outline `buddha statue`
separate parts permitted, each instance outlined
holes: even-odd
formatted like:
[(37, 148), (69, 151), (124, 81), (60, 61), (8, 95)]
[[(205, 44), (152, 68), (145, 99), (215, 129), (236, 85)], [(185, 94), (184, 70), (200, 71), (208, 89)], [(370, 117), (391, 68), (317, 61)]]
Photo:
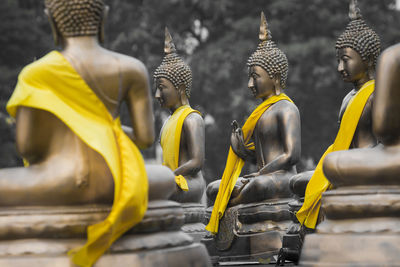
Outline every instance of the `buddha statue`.
[(171, 169), (174, 173), (177, 186), (170, 199), (179, 202), (200, 202), (205, 189), (205, 182), (201, 170), (204, 163), (205, 144), (204, 143), (205, 137), (204, 121), (199, 112), (190, 107), (189, 99), (191, 90), (192, 80), (191, 70), (177, 54), (172, 38), (167, 28), (165, 30), (165, 56), (161, 64), (156, 70), (154, 76), (156, 87), (155, 97), (159, 102), (161, 107), (167, 109), (171, 114), (162, 128), (160, 136), (160, 141), (163, 151), (163, 164)]
[[(49, 18), (55, 40), (62, 48), (61, 52), (53, 51), (24, 68), (19, 76), (16, 88), (7, 105), (7, 110), (16, 120), (16, 139), (17, 147), (27, 166), (23, 168), (0, 169), (1, 216), (9, 221), (1, 226), (2, 240), (6, 240), (11, 248), (2, 251), (1, 266), (17, 264), (6, 257), (9, 250), (13, 250), (14, 255), (33, 255), (39, 253), (30, 266), (71, 266), (67, 261), (58, 262), (58, 257), (64, 256), (68, 249), (72, 262), (80, 266), (90, 266), (121, 236), (135, 225), (141, 224), (144, 230), (154, 233), (155, 223), (153, 214), (161, 207), (168, 210), (169, 221), (162, 222), (165, 227), (174, 222), (176, 226), (168, 228), (178, 232), (181, 225), (182, 210), (178, 204), (166, 201), (174, 191), (174, 175), (168, 168), (161, 166), (146, 166), (139, 150), (150, 146), (154, 140), (154, 133), (152, 104), (146, 67), (137, 59), (110, 51), (102, 47), (104, 21), (108, 11), (102, 0), (45, 0), (45, 11)], [(122, 128), (119, 117), (119, 109), (123, 102), (127, 103), (133, 129), (126, 127)], [(29, 240), (43, 237), (56, 239), (38, 241), (53, 257), (43, 259), (43, 250), (26, 252), (35, 247)], [(153, 235), (153, 245), (139, 246), (142, 252), (152, 248), (172, 247), (170, 243), (163, 244)], [(76, 244), (70, 240), (57, 240), (58, 237), (81, 238)], [(175, 240), (175, 245), (190, 244), (184, 236), (182, 240)], [(130, 255), (140, 266), (140, 257)], [(26, 222), (26, 210), (33, 214)], [(106, 261), (95, 266), (110, 266)], [(26, 242), (24, 248), (17, 248), (21, 242)], [(13, 238), (26, 240), (12, 243)], [(133, 251), (133, 247), (125, 248), (125, 252)], [(130, 244), (145, 242), (140, 239)], [(31, 206), (24, 210), (18, 206)], [(95, 213), (99, 209), (108, 213)], [(86, 245), (83, 236), (87, 232)]]
[[(289, 220), (289, 214), (286, 208), (287, 203), (282, 200), (292, 197), (289, 188), (289, 180), (296, 172), (295, 166), (299, 159), (301, 151), (300, 120), (299, 112), (296, 106), (288, 96), (283, 93), (283, 89), (285, 89), (288, 70), (288, 62), (285, 54), (280, 50), (272, 39), (264, 14), (262, 12), (259, 38), (260, 42), (256, 50), (250, 57), (248, 61), (249, 74), (248, 87), (256, 99), (260, 99), (262, 103), (255, 109), (241, 129), (236, 121), (232, 122), (231, 145), (225, 169), (221, 180), (210, 183), (207, 188), (208, 203), (214, 203), (209, 223), (205, 229), (217, 235), (216, 239), (223, 238), (226, 232), (241, 232), (234, 225), (251, 225), (245, 232), (252, 233), (274, 231), (274, 240), (269, 239), (270, 244), (255, 245), (252, 251), (243, 252), (252, 254), (268, 252), (269, 256), (277, 252), (274, 246), (281, 247), (280, 231), (286, 228), (286, 224), (280, 225), (282, 221)], [(238, 179), (245, 161), (257, 163), (257, 172), (245, 175)], [(228, 219), (231, 213), (234, 219), (243, 220), (236, 223)], [(270, 229), (264, 225), (272, 221)], [(225, 229), (225, 224), (230, 221), (226, 227), (231, 228), (229, 231)], [(261, 251), (255, 251), (255, 247), (259, 247)], [(232, 247), (231, 252), (238, 252)], [(267, 251), (269, 246), (272, 251)], [(259, 223), (256, 227), (253, 223)]]
[(192, 75), (190, 67), (178, 56), (171, 36), (167, 28), (165, 30), (165, 44), (164, 49), (165, 55), (161, 64), (156, 70), (154, 74), (154, 80), (156, 89), (155, 96), (161, 107), (168, 110), (171, 114), (163, 125), (160, 135), (160, 142), (163, 153), (163, 165), (167, 166), (174, 172), (176, 185), (174, 191), (170, 197), (170, 200), (176, 201), (182, 204), (185, 216), (185, 223), (182, 227), (182, 230), (187, 233), (197, 242), (201, 240), (205, 234), (204, 215), (205, 217), (205, 207), (202, 203), (202, 199), (205, 189), (205, 181), (201, 170), (204, 164), (205, 150), (205, 128), (203, 119), (200, 112), (191, 108), (189, 101), (192, 83)]
[(335, 187), (367, 185), (398, 185), (398, 180), (397, 176), (399, 172), (397, 157), (400, 155), (397, 148), (399, 128), (400, 126), (397, 112), (400, 95), (398, 91), (400, 87), (400, 80), (399, 76), (400, 70), (400, 45), (398, 44), (385, 50), (381, 56), (377, 71), (377, 80), (373, 111), (372, 117), (373, 121), (373, 132), (379, 141), (379, 145), (372, 148), (359, 149), (343, 152), (337, 152), (329, 154), (324, 161), (323, 168), (325, 174), (329, 181), (333, 182)]
[(305, 202), (301, 209), (297, 212), (297, 217), (300, 223), (306, 227), (314, 229), (317, 222), (320, 204), (318, 204), (321, 197), (322, 193), (331, 187), (327, 182), (322, 171), (322, 164), (325, 157), (328, 153), (338, 150), (373, 147), (378, 143), (372, 131), (372, 124), (373, 120), (371, 114), (372, 106), (374, 95), (374, 75), (377, 59), (380, 53), (380, 40), (376, 33), (370, 28), (366, 24), (362, 17), (356, 0), (351, 0), (349, 13), (350, 21), (345, 30), (339, 37), (335, 45), (338, 64), (338, 70), (344, 82), (353, 84), (353, 89), (344, 97), (339, 114), (339, 131), (333, 144), (329, 147), (321, 158), (315, 170), (296, 175), (292, 179), (290, 183), (292, 191), (296, 193), (299, 197), (305, 196)]
[(324, 174), (335, 189), (325, 193), (322, 198), (322, 207), (326, 217), (324, 221), (317, 226), (316, 234), (306, 236), (303, 250), (301, 254), (300, 263), (309, 266), (396, 266), (400, 259), (399, 236), (399, 218), (400, 184), (398, 179), (400, 174), (399, 164), (400, 152), (398, 145), (399, 134), (400, 68), (400, 43), (385, 50), (379, 59), (377, 67), (375, 94), (372, 111), (373, 132), (379, 141), (378, 146), (333, 152), (326, 156), (323, 165)]
[(353, 84), (353, 89), (344, 97), (339, 114), (339, 129), (334, 144), (329, 147), (321, 158), (315, 170), (301, 173), (292, 177), (290, 181), (290, 188), (295, 196), (295, 201), (290, 203), (291, 212), (297, 214), (283, 239), (283, 247), (280, 253), (279, 261), (283, 264), (285, 260), (298, 261), (305, 234), (314, 232), (317, 222), (322, 220), (323, 216), (319, 213), (320, 201), (323, 192), (333, 186), (325, 179), (322, 169), (325, 155), (333, 151), (372, 147), (376, 145), (377, 141), (372, 131), (372, 106), (374, 95), (374, 70), (380, 51), (380, 40), (376, 33), (366, 25), (362, 17), (356, 1), (351, 0), (349, 13), (350, 21), (345, 31), (341, 34), (336, 43), (336, 52), (338, 63), (338, 70), (344, 82)]

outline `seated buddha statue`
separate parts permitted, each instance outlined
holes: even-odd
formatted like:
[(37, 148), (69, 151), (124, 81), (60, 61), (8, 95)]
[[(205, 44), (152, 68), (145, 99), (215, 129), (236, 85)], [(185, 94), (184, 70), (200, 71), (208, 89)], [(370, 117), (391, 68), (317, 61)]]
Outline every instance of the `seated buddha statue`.
[(163, 152), (163, 164), (171, 169), (175, 173), (176, 189), (169, 199), (179, 202), (194, 202), (199, 203), (205, 190), (205, 182), (201, 170), (204, 164), (205, 136), (204, 122), (200, 113), (190, 107), (189, 99), (191, 90), (192, 80), (191, 68), (178, 56), (171, 36), (167, 28), (165, 30), (165, 56), (161, 64), (156, 70), (154, 74), (154, 78), (156, 85), (155, 97), (163, 108), (167, 109), (171, 115), (163, 125), (160, 136), (160, 142)]
[(315, 170), (296, 175), (291, 180), (291, 190), (301, 197), (305, 196), (304, 203), (296, 215), (299, 222), (308, 228), (314, 229), (318, 220), (320, 205), (320, 200), (323, 192), (331, 188), (331, 185), (326, 179), (322, 170), (322, 165), (325, 157), (328, 153), (339, 150), (345, 150), (357, 148), (365, 148), (377, 146), (377, 141), (372, 131), (373, 118), (371, 114), (373, 104), (375, 80), (374, 82), (374, 75), (377, 59), (380, 53), (380, 40), (377, 34), (370, 28), (366, 24), (362, 17), (356, 0), (351, 0), (349, 13), (350, 21), (345, 30), (339, 37), (335, 45), (338, 64), (338, 70), (344, 82), (353, 84), (353, 89), (344, 97), (339, 114), (339, 129), (334, 142), (325, 152), (319, 161)]
[[(287, 95), (283, 93), (286, 83), (288, 68), (288, 62), (286, 56), (277, 46), (271, 37), (264, 14), (262, 12), (259, 38), (261, 42), (256, 50), (250, 57), (248, 61), (249, 74), (248, 87), (256, 99), (260, 99), (262, 103), (255, 109), (241, 128), (235, 120), (232, 124), (231, 145), (222, 179), (210, 183), (207, 188), (207, 195), (209, 203), (214, 203), (214, 205), (209, 223), (205, 229), (213, 233), (218, 233), (219, 222), (228, 205), (232, 207), (238, 205), (258, 202), (270, 199), (290, 197), (289, 180), (296, 172), (295, 166), (299, 159), (301, 151), (300, 128), (300, 118), (298, 108)], [(245, 161), (257, 163), (257, 172), (245, 175), (238, 179)]]
[(323, 168), (325, 174), (329, 181), (337, 187), (344, 186), (371, 185), (399, 185), (398, 177), (400, 169), (399, 164), (400, 151), (398, 146), (400, 125), (398, 115), (400, 92), (399, 93), (400, 83), (400, 43), (387, 49), (382, 54), (377, 69), (377, 79), (373, 110), (372, 112), (373, 126), (373, 132), (379, 141), (379, 145), (372, 148), (355, 149), (350, 151), (340, 151), (329, 154), (324, 161)]
[(323, 194), (322, 205), (326, 219), (318, 225), (315, 234), (306, 236), (302, 252), (300, 265), (309, 266), (393, 266), (400, 260), (399, 239), (399, 221), (400, 185), (399, 181), (400, 169), (399, 165), (400, 155), (399, 141), (400, 125), (399, 111), (400, 91), (400, 43), (385, 50), (380, 57), (377, 68), (375, 93), (372, 111), (372, 130), (379, 142), (378, 146), (332, 152), (326, 156), (323, 165), (323, 170), (326, 178), (336, 188)]
[[(7, 105), (7, 110), (16, 120), (16, 140), (18, 151), (25, 160), (27, 166), (23, 168), (10, 168), (0, 170), (0, 206), (56, 206), (106, 204), (113, 205), (110, 213), (104, 221), (88, 228), (88, 239), (85, 246), (71, 252), (73, 261), (80, 265), (91, 264), (120, 236), (134, 225), (140, 222), (146, 211), (148, 199), (167, 199), (174, 190), (173, 174), (166, 167), (146, 166), (139, 150), (150, 146), (154, 140), (152, 101), (149, 88), (148, 73), (143, 63), (134, 58), (110, 51), (100, 46), (103, 39), (103, 25), (108, 9), (101, 0), (45, 0), (45, 11), (49, 18), (56, 43), (62, 46), (61, 52), (53, 51), (24, 68), (19, 76), (17, 85)], [(133, 130), (126, 133), (122, 129), (119, 117), (120, 105), (127, 102)]]

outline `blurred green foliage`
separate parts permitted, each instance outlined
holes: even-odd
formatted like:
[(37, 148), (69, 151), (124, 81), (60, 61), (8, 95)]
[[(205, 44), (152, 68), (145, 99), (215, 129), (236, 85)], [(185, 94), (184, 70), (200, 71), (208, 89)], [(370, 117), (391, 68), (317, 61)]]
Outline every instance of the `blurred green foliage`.
[[(236, 119), (242, 124), (258, 102), (252, 98), (247, 86), (247, 59), (257, 46), (260, 15), (261, 10), (265, 12), (274, 41), (287, 55), (289, 62), (289, 74), (286, 93), (294, 100), (300, 110), (302, 122), (302, 163), (298, 166), (300, 170), (307, 168), (306, 163), (312, 159), (316, 161), (334, 138), (337, 131), (337, 115), (342, 99), (352, 86), (342, 82), (336, 70), (335, 41), (348, 22), (348, 0), (325, 1), (321, 0), (254, 0), (248, 1), (229, 0), (109, 0), (110, 12), (107, 23), (105, 47), (139, 58), (145, 63), (151, 76), (163, 57), (164, 26), (169, 27), (180, 54), (191, 66), (193, 73), (193, 84), (191, 105), (216, 121), (206, 126), (206, 158), (205, 175), (209, 182), (222, 174), (227, 154), (231, 120)], [(0, 113), (5, 113), (5, 104), (17, 82), (17, 75), (23, 66), (54, 48), (47, 20), (43, 13), (42, 0), (0, 0), (0, 16), (3, 22), (0, 26)], [(364, 19), (381, 37), (383, 49), (400, 41), (400, 14), (395, 8), (395, 0), (358, 0)], [(4, 123), (3, 114), (0, 118), (0, 167), (15, 165), (18, 161), (12, 135), (14, 130)], [(161, 127), (159, 106), (155, 104), (157, 131)], [(150, 156), (155, 153), (150, 150), (144, 154)], [(121, 119), (126, 122), (126, 111)]]

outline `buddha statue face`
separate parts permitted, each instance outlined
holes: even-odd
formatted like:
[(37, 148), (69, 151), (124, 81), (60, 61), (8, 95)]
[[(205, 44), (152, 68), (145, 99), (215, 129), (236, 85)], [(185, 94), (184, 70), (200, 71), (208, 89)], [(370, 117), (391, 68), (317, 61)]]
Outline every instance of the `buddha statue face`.
[(380, 40), (378, 35), (369, 27), (367, 25), (362, 16), (356, 0), (350, 0), (349, 15), (350, 21), (345, 30), (338, 38), (335, 45), (338, 62), (338, 70), (345, 82), (353, 82), (359, 85), (369, 80), (373, 79), (376, 65), (380, 52)]
[(274, 94), (279, 95), (286, 85), (286, 80), (288, 72), (288, 62), (285, 54), (280, 50), (272, 39), (271, 33), (268, 26), (264, 13), (262, 11), (261, 16), (260, 29), (259, 36), (260, 42), (256, 50), (249, 58), (247, 62), (247, 65), (249, 69), (249, 76), (248, 87), (253, 93), (254, 97), (259, 98), (264, 100)]
[(350, 82), (354, 83), (360, 80), (369, 79), (368, 74), (368, 68), (369, 64), (361, 58), (360, 54), (353, 49), (348, 47), (339, 49), (338, 54), (338, 71), (342, 77), (345, 82)]
[(181, 96), (180, 90), (175, 87), (172, 82), (165, 78), (161, 77), (156, 79), (156, 88), (155, 97), (163, 108), (171, 109), (176, 108), (182, 105)]
[(190, 92), (192, 84), (192, 75), (190, 67), (178, 56), (176, 49), (171, 36), (167, 28), (165, 30), (165, 38), (164, 49), (165, 55), (160, 66), (157, 67), (154, 74), (154, 78), (156, 85), (155, 97), (160, 103), (161, 107), (173, 110), (179, 107), (179, 106), (188, 104), (188, 100), (190, 96)]
[(279, 79), (273, 78), (275, 79), (271, 79), (269, 75), (262, 67), (256, 65), (249, 67), (249, 75), (248, 88), (252, 91), (253, 95), (255, 98), (266, 99), (273, 95), (277, 93), (277, 88), (280, 83)]

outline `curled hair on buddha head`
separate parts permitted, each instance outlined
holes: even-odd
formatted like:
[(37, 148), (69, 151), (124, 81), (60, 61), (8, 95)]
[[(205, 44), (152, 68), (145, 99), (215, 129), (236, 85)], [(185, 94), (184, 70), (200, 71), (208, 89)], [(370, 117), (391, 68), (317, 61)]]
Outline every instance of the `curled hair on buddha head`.
[(248, 67), (255, 66), (259, 66), (263, 68), (268, 74), (272, 80), (278, 73), (280, 76), (280, 84), (283, 90), (286, 86), (286, 82), (288, 73), (288, 61), (286, 56), (276, 45), (272, 40), (271, 32), (269, 31), (267, 22), (264, 14), (262, 11), (261, 16), (261, 20), (259, 38), (261, 42), (259, 44), (256, 50), (250, 57), (247, 63)]
[(351, 48), (357, 52), (361, 57), (363, 61), (367, 61), (375, 67), (381, 50), (380, 39), (378, 35), (370, 28), (367, 25), (363, 19), (359, 8), (356, 0), (350, 0), (349, 15), (350, 21), (345, 30), (339, 37), (336, 43), (336, 53), (338, 58), (338, 53), (340, 49), (345, 48)]
[(156, 70), (154, 74), (154, 79), (161, 78), (165, 78), (169, 80), (177, 90), (182, 83), (185, 87), (185, 94), (189, 99), (192, 85), (192, 73), (190, 68), (178, 55), (174, 44), (171, 36), (169, 32), (167, 26), (165, 29), (165, 45), (164, 49), (165, 55), (160, 66)]
[(103, 16), (105, 6), (103, 0), (45, 0), (45, 6), (49, 12), (61, 34), (66, 37), (87, 36), (93, 36), (98, 34)]

